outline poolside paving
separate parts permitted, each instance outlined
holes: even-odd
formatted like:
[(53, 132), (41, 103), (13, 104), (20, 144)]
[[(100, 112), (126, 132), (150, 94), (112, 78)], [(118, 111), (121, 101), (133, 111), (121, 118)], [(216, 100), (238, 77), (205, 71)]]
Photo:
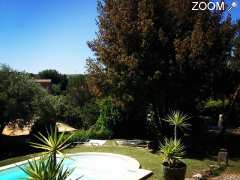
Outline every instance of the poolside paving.
[(104, 145), (107, 141), (108, 140), (101, 140), (91, 139), (87, 142), (83, 144), (89, 146), (100, 146)]

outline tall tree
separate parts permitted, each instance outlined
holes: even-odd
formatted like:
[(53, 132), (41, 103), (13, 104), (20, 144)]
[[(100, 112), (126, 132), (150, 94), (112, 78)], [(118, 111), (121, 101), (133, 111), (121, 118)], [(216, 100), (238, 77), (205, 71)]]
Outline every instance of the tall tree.
[(86, 76), (84, 75), (74, 75), (69, 77), (69, 80), (67, 88), (67, 96), (70, 102), (74, 105), (78, 106), (82, 106), (91, 100), (92, 97), (89, 91), (88, 85), (87, 83)]
[(38, 73), (39, 78), (46, 79), (51, 79), (53, 84), (52, 87), (52, 92), (54, 95), (58, 95), (63, 94), (67, 87), (68, 79), (66, 75), (62, 74), (60, 74), (57, 70), (51, 69), (46, 69), (48, 70), (44, 70)]
[(38, 73), (38, 76), (43, 79), (51, 79), (54, 84), (59, 84), (61, 80), (61, 75), (57, 70), (51, 69), (46, 69), (48, 70), (44, 70)]
[(66, 94), (67, 104), (68, 109), (65, 113), (67, 122), (69, 123), (73, 126), (77, 128), (82, 128), (87, 129), (94, 125), (97, 120), (98, 112), (98, 108), (96, 102), (95, 97), (90, 93), (89, 88), (87, 81), (87, 75), (73, 75), (68, 77), (68, 84)]
[(177, 108), (184, 111), (194, 113), (196, 112), (196, 106), (200, 100), (213, 96), (218, 93), (219, 87), (222, 83), (219, 80), (226, 71), (227, 63), (231, 57), (232, 48), (236, 30), (229, 17), (225, 19), (221, 12), (199, 11), (200, 12), (192, 11), (192, 1), (184, 0), (127, 0), (123, 1), (119, 0), (106, 0), (98, 2), (98, 29), (97, 38), (89, 43), (89, 47), (94, 51), (96, 58), (88, 60), (88, 68), (90, 75), (89, 81), (92, 92), (99, 96), (112, 96), (116, 103), (122, 107), (122, 111), (125, 123), (132, 129), (134, 134), (143, 134), (145, 131), (145, 124), (146, 110), (149, 103), (153, 104), (153, 108), (160, 116), (165, 114), (171, 108)]
[(33, 103), (38, 95), (44, 90), (33, 81), (27, 74), (14, 71), (8, 67), (4, 65), (0, 67), (0, 118), (0, 131), (1, 133), (5, 125), (9, 123), (10, 122), (14, 122), (18, 119), (24, 120), (21, 122), (25, 124), (26, 124), (32, 120), (34, 115), (34, 107)]

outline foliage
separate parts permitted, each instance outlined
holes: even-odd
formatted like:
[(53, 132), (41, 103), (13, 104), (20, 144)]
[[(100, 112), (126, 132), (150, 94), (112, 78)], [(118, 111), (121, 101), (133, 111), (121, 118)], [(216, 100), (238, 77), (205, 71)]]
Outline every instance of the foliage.
[(60, 95), (62, 93), (61, 88), (59, 84), (52, 84), (51, 89), (51, 93), (55, 95)]
[[(198, 104), (198, 109), (200, 113), (201, 111), (201, 115), (205, 116), (205, 122), (209, 125), (216, 125), (219, 118), (219, 114), (224, 114), (224, 118), (227, 122), (229, 118), (230, 118), (231, 122), (233, 119), (233, 121), (238, 118), (236, 115), (238, 113), (234, 113), (235, 111), (235, 106), (233, 107), (231, 107), (231, 115), (232, 117), (228, 117), (228, 113), (226, 112), (230, 110), (229, 108), (230, 106), (230, 99), (218, 99), (210, 98), (208, 99), (203, 101)], [(233, 122), (232, 125), (234, 125)]]
[(190, 119), (190, 118), (188, 115), (184, 114), (179, 111), (173, 111), (169, 114), (168, 114), (164, 120), (167, 122), (172, 126), (174, 126), (174, 140), (172, 139), (165, 139), (165, 143), (160, 145), (160, 150), (163, 155), (164, 159), (168, 164), (168, 166), (172, 167), (176, 167), (180, 163), (179, 159), (181, 159), (184, 154), (184, 146), (181, 141), (177, 139), (177, 128), (181, 129), (185, 129), (189, 128), (190, 124), (186, 121)]
[(96, 123), (99, 112), (98, 107), (95, 101), (95, 99), (90, 93), (88, 88), (87, 79), (86, 75), (71, 75), (73, 76), (69, 76), (69, 80), (67, 88), (66, 97), (66, 108), (67, 108), (64, 114), (64, 118), (66, 122), (72, 125), (77, 128), (82, 129), (87, 129), (89, 128)]
[(239, 37), (239, 27), (232, 23), (231, 18), (223, 16), (221, 12), (203, 11), (196, 13), (192, 10), (192, 3), (188, 0), (171, 0), (167, 1), (153, 0), (149, 1), (145, 0), (134, 1), (130, 0), (106, 0), (98, 2), (98, 10), (99, 14), (97, 24), (99, 29), (97, 37), (88, 44), (94, 53), (96, 58), (88, 60), (89, 84), (90, 92), (94, 93), (97, 97), (102, 97), (111, 96), (117, 104), (121, 105), (123, 118), (124, 122), (132, 129), (128, 131), (140, 136), (146, 129), (146, 118), (147, 104), (152, 103), (156, 111), (162, 116), (166, 114), (168, 109), (172, 107), (181, 107), (191, 113), (197, 113), (196, 107), (198, 103), (216, 94), (222, 97), (231, 93), (237, 82), (240, 82), (239, 76), (232, 76), (233, 72), (229, 65), (237, 60), (232, 55), (234, 47), (234, 40)]
[(153, 106), (154, 105), (150, 104), (147, 110), (147, 115), (146, 119), (147, 118), (146, 122), (147, 128), (147, 134), (148, 138), (155, 139), (155, 140), (159, 140), (159, 139), (161, 135), (160, 128), (161, 124), (160, 123), (160, 119), (158, 113), (153, 110)]
[(80, 116), (82, 120), (83, 124), (82, 128), (88, 129), (89, 128), (93, 126), (96, 122), (98, 118), (99, 114), (99, 110), (98, 106), (95, 101), (92, 101), (85, 104), (85, 105), (80, 108)]
[(30, 142), (31, 146), (35, 148), (44, 150), (51, 156), (56, 156), (56, 154), (63, 154), (60, 152), (68, 146), (67, 141), (72, 137), (70, 136), (66, 137), (65, 135), (64, 137), (64, 133), (60, 133), (60, 135), (58, 134), (56, 126), (55, 128), (50, 131), (52, 132), (47, 132), (47, 136), (45, 136), (41, 133), (35, 136), (39, 141), (39, 143), (34, 142)]
[(82, 106), (83, 106), (93, 98), (89, 91), (89, 88), (87, 82), (87, 77), (84, 75), (73, 75), (69, 77), (67, 89), (67, 96), (70, 102), (75, 105)]
[(187, 129), (191, 126), (187, 121), (191, 118), (188, 115), (184, 114), (179, 111), (172, 111), (171, 113), (170, 111), (170, 115), (169, 113), (164, 120), (170, 124), (172, 126), (174, 126), (174, 139), (177, 140), (177, 128), (182, 129), (180, 130)]
[(199, 105), (199, 109), (202, 111), (208, 112), (209, 114), (212, 113), (216, 114), (223, 113), (225, 109), (229, 104), (229, 100), (227, 99), (221, 100), (223, 99), (216, 99), (210, 98), (205, 101), (201, 102)]
[(59, 180), (65, 180), (73, 171), (73, 169), (69, 170), (70, 169), (64, 169), (63, 166), (63, 160), (62, 158), (60, 162), (57, 162), (57, 154), (63, 155), (62, 152), (69, 144), (67, 144), (67, 143), (71, 137), (72, 136), (64, 136), (64, 132), (59, 135), (57, 131), (57, 127), (56, 127), (50, 131), (52, 132), (47, 132), (47, 136), (42, 135), (44, 134), (39, 133), (36, 137), (39, 141), (40, 142), (30, 142), (31, 146), (38, 149), (45, 150), (44, 154), (47, 154), (41, 158), (39, 162), (35, 160), (32, 162), (29, 161), (29, 165), (30, 166), (25, 169), (23, 169), (27, 174), (29, 177), (29, 179), (35, 179), (44, 180), (48, 179)]
[(106, 128), (103, 127), (99, 129), (94, 128), (90, 128), (88, 131), (88, 135), (89, 139), (109, 139), (113, 136), (113, 132), (110, 130)]
[(23, 124), (29, 123), (32, 119), (34, 115), (35, 110), (34, 109), (34, 102), (39, 95), (45, 91), (38, 85), (34, 82), (32, 78), (25, 73), (15, 71), (6, 66), (2, 65), (0, 68), (0, 114), (1, 118), (0, 125), (3, 129), (5, 125), (10, 122), (14, 122), (15, 120), (19, 119), (23, 120)]
[(35, 99), (34, 104), (36, 120), (34, 127), (32, 129), (33, 132), (45, 130), (46, 127), (49, 128), (52, 126), (55, 126), (55, 124), (57, 120), (60, 121), (64, 118), (64, 113), (66, 109), (65, 102), (65, 98), (62, 96), (54, 96), (47, 93), (43, 93)]
[(52, 83), (56, 84), (60, 83), (61, 79), (61, 74), (56, 70), (50, 69), (46, 69), (48, 70), (44, 70), (38, 73), (39, 78), (46, 79), (51, 79), (52, 81)]
[[(63, 118), (62, 116), (61, 121), (66, 123), (70, 125), (75, 127), (76, 128), (84, 128), (85, 126), (84, 127), (84, 122), (85, 122), (83, 118), (82, 120), (82, 116), (81, 112), (82, 110), (79, 106), (75, 107), (67, 102), (66, 103), (68, 104), (65, 104), (65, 111), (63, 113)], [(91, 116), (90, 114), (89, 116)]]
[(228, 103), (221, 101), (223, 100), (217, 99), (218, 100), (210, 99), (209, 99), (205, 102), (204, 107), (205, 108), (218, 108), (224, 106), (226, 104)]
[(98, 114), (99, 114), (98, 111), (97, 104), (96, 106), (95, 102), (90, 102), (81, 107), (77, 106), (73, 106), (72, 104), (69, 104), (68, 101), (66, 105), (65, 103), (65, 110), (63, 113), (63, 117), (61, 117), (61, 121), (65, 122), (70, 125), (74, 126), (75, 128), (82, 129), (88, 129), (96, 123)]
[(106, 97), (106, 98), (99, 100), (98, 103), (100, 111), (100, 113), (96, 123), (95, 126), (97, 130), (103, 131), (107, 130), (106, 131), (114, 132), (113, 131), (117, 124), (119, 120), (120, 116), (118, 108), (115, 106), (111, 97)]
[(160, 151), (162, 154), (164, 158), (164, 162), (167, 162), (170, 167), (176, 167), (179, 162), (179, 160), (183, 157), (184, 153), (184, 147), (180, 140), (172, 139), (165, 139), (165, 140), (164, 144), (161, 144), (160, 147)]
[(69, 142), (83, 142), (89, 139), (88, 132), (87, 130), (77, 130), (72, 136), (69, 140)]
[(108, 130), (103, 128), (98, 130), (95, 128), (91, 128), (87, 130), (79, 130), (75, 132), (74, 133), (72, 136), (69, 140), (71, 142), (82, 142), (86, 141), (90, 139), (110, 139), (112, 135), (112, 132)]
[(66, 89), (68, 81), (67, 76), (65, 75), (60, 74), (57, 70), (51, 69), (46, 69), (48, 70), (44, 70), (38, 73), (38, 77), (42, 79), (51, 79), (53, 84), (52, 91), (52, 92), (54, 95), (58, 95), (63, 94), (63, 93)]
[(73, 169), (70, 170), (63, 167), (63, 159), (55, 165), (54, 166), (53, 159), (51, 158), (46, 158), (42, 157), (38, 160), (28, 161), (28, 166), (25, 168), (20, 168), (28, 175), (28, 179), (31, 180), (65, 180), (73, 171)]

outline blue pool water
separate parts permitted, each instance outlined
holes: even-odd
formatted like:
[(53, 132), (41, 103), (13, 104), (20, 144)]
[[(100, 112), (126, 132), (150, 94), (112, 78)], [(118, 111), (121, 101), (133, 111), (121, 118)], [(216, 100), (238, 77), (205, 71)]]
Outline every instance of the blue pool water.
[[(64, 160), (64, 166), (68, 168), (75, 168), (74, 171), (68, 179), (69, 180), (74, 180), (82, 176), (81, 180), (113, 180), (132, 179), (139, 167), (139, 163), (135, 160), (131, 158), (126, 158), (123, 156), (116, 155), (111, 155), (107, 153), (80, 153), (76, 155), (72, 155), (68, 156), (68, 158)], [(0, 170), (0, 180), (11, 180), (26, 179), (27, 175), (17, 166), (6, 168), (7, 169)], [(21, 165), (21, 167), (26, 167), (27, 163)]]
[(1, 171), (0, 172), (0, 180), (9, 180), (18, 179), (22, 179), (27, 176), (26, 175), (19, 167), (13, 167), (15, 168), (11, 168)]

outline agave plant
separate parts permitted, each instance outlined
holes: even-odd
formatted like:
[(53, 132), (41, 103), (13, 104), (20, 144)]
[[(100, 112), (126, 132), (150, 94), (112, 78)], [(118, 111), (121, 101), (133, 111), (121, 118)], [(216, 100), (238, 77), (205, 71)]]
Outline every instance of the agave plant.
[(48, 158), (42, 157), (38, 160), (29, 161), (28, 164), (27, 168), (20, 168), (28, 175), (28, 179), (31, 180), (64, 180), (72, 173), (74, 169), (68, 169), (63, 167), (63, 159), (59, 162), (56, 164), (54, 163), (52, 158)]
[(170, 114), (166, 116), (167, 117), (163, 119), (170, 124), (172, 126), (174, 126), (174, 140), (177, 140), (177, 128), (182, 129), (188, 129), (191, 125), (188, 123), (187, 122), (190, 118), (189, 116), (185, 114), (180, 112), (181, 111), (174, 111), (170, 112)]
[(162, 153), (164, 160), (164, 162), (167, 162), (169, 167), (174, 167), (180, 162), (179, 160), (183, 157), (185, 153), (184, 151), (184, 147), (180, 140), (170, 139), (165, 139), (164, 144), (160, 144), (160, 152)]

